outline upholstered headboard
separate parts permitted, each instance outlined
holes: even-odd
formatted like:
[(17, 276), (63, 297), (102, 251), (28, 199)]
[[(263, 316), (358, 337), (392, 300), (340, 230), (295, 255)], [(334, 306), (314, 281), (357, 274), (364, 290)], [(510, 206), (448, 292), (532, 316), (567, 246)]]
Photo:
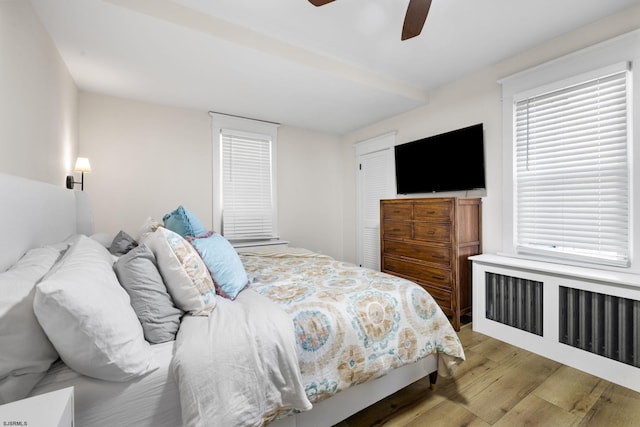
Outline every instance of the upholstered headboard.
[(83, 192), (70, 190), (63, 187), (15, 176), (0, 173), (0, 271), (4, 271), (24, 254), (27, 249), (47, 244), (59, 242), (74, 234), (79, 233), (89, 235), (93, 233), (93, 221), (90, 201), (88, 195)]

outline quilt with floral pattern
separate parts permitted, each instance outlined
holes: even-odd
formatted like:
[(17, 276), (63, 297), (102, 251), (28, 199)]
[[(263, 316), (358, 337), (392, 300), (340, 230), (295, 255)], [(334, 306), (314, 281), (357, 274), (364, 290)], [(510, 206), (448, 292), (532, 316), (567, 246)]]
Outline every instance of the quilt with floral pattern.
[(435, 353), (439, 355), (438, 374), (447, 377), (452, 375), (457, 365), (464, 360), (464, 353), (460, 342), (452, 326), (433, 298), (421, 287), (407, 280), (361, 267), (308, 251), (289, 248), (280, 250), (245, 253), (240, 255), (250, 280), (252, 289), (280, 305), (291, 317), (294, 324), (299, 362), (306, 393), (311, 402), (317, 402), (351, 386), (377, 378), (392, 370)]

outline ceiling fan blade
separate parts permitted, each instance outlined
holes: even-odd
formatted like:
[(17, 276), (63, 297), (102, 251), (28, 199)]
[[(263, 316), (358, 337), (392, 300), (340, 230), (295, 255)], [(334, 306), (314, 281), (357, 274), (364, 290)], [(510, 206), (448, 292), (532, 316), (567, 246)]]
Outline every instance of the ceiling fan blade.
[(420, 34), (426, 20), (432, 1), (433, 0), (410, 0), (405, 17), (404, 25), (403, 26), (401, 39), (404, 40), (414, 37)]
[(315, 6), (321, 6), (329, 3), (335, 0), (308, 0)]

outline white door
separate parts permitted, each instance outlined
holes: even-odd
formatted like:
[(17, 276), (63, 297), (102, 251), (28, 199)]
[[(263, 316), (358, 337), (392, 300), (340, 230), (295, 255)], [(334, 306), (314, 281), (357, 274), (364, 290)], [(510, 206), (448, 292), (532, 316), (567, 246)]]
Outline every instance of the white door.
[(358, 214), (358, 263), (364, 267), (380, 271), (380, 200), (395, 197), (395, 182), (393, 148), (389, 148), (375, 152), (358, 155)]

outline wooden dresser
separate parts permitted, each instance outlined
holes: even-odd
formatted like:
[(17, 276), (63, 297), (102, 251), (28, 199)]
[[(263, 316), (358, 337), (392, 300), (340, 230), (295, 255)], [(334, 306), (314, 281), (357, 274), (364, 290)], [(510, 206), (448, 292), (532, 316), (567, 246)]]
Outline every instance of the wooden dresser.
[(471, 311), (471, 263), (467, 257), (481, 253), (482, 248), (481, 235), (481, 198), (460, 198), (450, 197), (446, 198), (397, 199), (381, 201), (381, 265), (384, 272), (406, 278), (423, 286), (434, 298), (446, 314), (452, 317), (452, 324), (457, 332), (460, 328), (460, 316)]

